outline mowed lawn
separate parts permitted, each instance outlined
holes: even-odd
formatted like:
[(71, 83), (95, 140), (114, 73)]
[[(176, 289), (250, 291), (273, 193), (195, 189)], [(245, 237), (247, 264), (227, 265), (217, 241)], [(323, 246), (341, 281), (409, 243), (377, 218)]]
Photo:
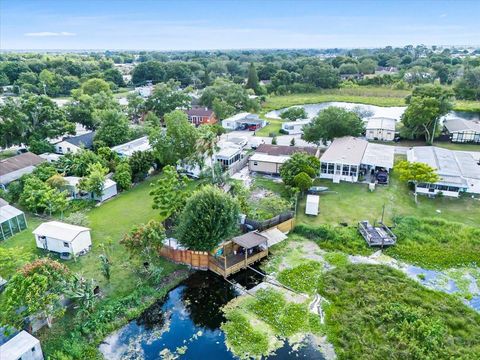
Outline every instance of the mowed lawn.
[[(113, 296), (122, 296), (135, 288), (140, 278), (127, 252), (120, 242), (124, 234), (130, 230), (133, 225), (143, 223), (153, 219), (159, 220), (160, 218), (156, 210), (152, 209), (152, 200), (149, 194), (150, 184), (159, 177), (155, 176), (142, 183), (129, 191), (122, 193), (98, 207), (91, 210), (88, 214), (90, 224), (92, 240), (92, 250), (87, 255), (80, 257), (75, 261), (71, 260), (65, 262), (73, 272), (77, 272), (88, 278), (92, 278), (96, 280), (106, 295)], [(58, 259), (57, 255), (52, 255), (36, 248), (35, 242), (32, 230), (45, 220), (29, 216), (27, 229), (1, 243), (0, 246), (18, 248), (20, 252), (29, 254), (32, 258), (42, 256), (51, 256)], [(110, 282), (106, 281), (102, 275), (99, 255), (103, 253), (102, 243), (110, 255), (112, 265)], [(161, 263), (166, 273), (177, 267), (173, 264), (166, 261)]]
[(299, 202), (297, 216), (297, 223), (303, 223), (311, 225), (316, 225), (326, 223), (334, 224), (345, 223), (349, 225), (355, 225), (358, 221), (367, 219), (372, 222), (381, 219), (383, 205), (385, 205), (385, 222), (390, 225), (394, 216), (403, 215), (411, 215), (421, 217), (441, 218), (446, 220), (459, 222), (469, 225), (480, 226), (480, 200), (468, 198), (453, 199), (444, 197), (433, 199), (418, 195), (418, 204), (415, 204), (413, 193), (405, 184), (401, 182), (393, 175), (389, 185), (376, 187), (375, 191), (369, 192), (367, 184), (358, 184), (346, 183), (334, 184), (328, 180), (316, 180), (314, 184), (328, 187), (331, 192), (320, 194), (320, 214), (315, 217), (305, 215), (305, 196)]

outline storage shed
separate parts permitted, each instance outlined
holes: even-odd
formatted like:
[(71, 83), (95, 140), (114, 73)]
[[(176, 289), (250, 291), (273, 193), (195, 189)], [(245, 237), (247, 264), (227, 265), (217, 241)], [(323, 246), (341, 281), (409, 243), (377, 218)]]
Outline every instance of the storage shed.
[(319, 212), (319, 196), (310, 194), (308, 195), (307, 196), (306, 203), (305, 214), (310, 215), (317, 216)]
[(87, 252), (91, 247), (92, 243), (89, 228), (69, 224), (56, 221), (44, 222), (36, 228), (33, 232), (35, 236), (37, 247), (50, 251), (62, 254), (63, 253), (67, 253), (75, 256)]
[(44, 358), (39, 340), (27, 332), (25, 331), (21, 331), (11, 336), (4, 336), (2, 327), (0, 330), (0, 360), (16, 360), (20, 359), (25, 360), (43, 360)]

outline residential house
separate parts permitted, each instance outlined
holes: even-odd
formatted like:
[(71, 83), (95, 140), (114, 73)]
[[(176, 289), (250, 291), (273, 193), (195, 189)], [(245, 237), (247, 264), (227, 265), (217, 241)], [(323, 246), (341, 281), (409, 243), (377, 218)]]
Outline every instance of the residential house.
[(206, 107), (195, 106), (190, 109), (185, 110), (189, 121), (196, 126), (208, 124), (208, 125), (215, 124), (217, 121), (214, 112)]
[(474, 158), (471, 153), (467, 152), (450, 150), (433, 146), (422, 146), (410, 148), (407, 152), (407, 160), (411, 162), (421, 162), (426, 164), (435, 169), (440, 179), (434, 183), (423, 183), (417, 184), (416, 189), (417, 193), (434, 196), (440, 193), (445, 196), (453, 197), (457, 197), (463, 192), (467, 193), (480, 194), (480, 166), (479, 161)]
[(246, 112), (242, 112), (226, 119), (222, 120), (222, 127), (229, 130), (249, 130), (254, 131), (258, 129), (263, 128), (267, 124), (266, 120), (260, 119), (259, 115)]
[(76, 153), (83, 149), (90, 149), (93, 147), (93, 143), (95, 132), (88, 132), (83, 134), (66, 138), (54, 144), (53, 144), (55, 148), (55, 152), (59, 154)]
[(444, 120), (444, 130), (449, 136), (452, 142), (461, 142), (459, 143), (469, 142), (480, 143), (480, 123), (474, 121), (470, 121), (463, 119), (459, 119), (458, 118), (454, 119)]
[(74, 176), (68, 176), (63, 178), (66, 182), (65, 189), (68, 193), (71, 199), (92, 199), (96, 201), (102, 202), (118, 194), (116, 182), (106, 177), (104, 184), (102, 194), (99, 196), (96, 194), (90, 192), (86, 192), (80, 189), (79, 185), (82, 178)]
[(44, 358), (41, 346), (39, 340), (24, 330), (12, 334), (8, 336), (4, 335), (2, 328), (0, 328), (0, 360), (43, 360)]
[(27, 228), (27, 222), (24, 213), (20, 210), (8, 204), (4, 199), (0, 198), (0, 240), (4, 240), (9, 237)]
[(282, 125), (282, 132), (288, 134), (292, 135), (299, 134), (303, 134), (303, 127), (311, 122), (311, 120), (298, 120), (300, 121), (287, 122), (283, 122)]
[(131, 157), (134, 152), (138, 151), (142, 152), (151, 150), (151, 146), (149, 142), (148, 135), (143, 137), (139, 138), (126, 143), (115, 146), (110, 149), (121, 157), (126, 158)]
[(90, 229), (85, 227), (54, 221), (41, 223), (32, 233), (35, 235), (36, 244), (38, 248), (62, 254), (66, 253), (72, 256), (77, 256), (85, 253), (91, 249), (92, 244), (91, 240)]
[(147, 84), (143, 86), (137, 87), (136, 86), (134, 91), (140, 95), (141, 97), (146, 98), (150, 97), (152, 95), (154, 88), (153, 84), (151, 82), (147, 82)]
[(348, 137), (336, 138), (334, 140), (320, 158), (321, 165), (320, 174), (320, 178), (332, 179), (336, 183), (341, 181), (356, 182), (363, 179), (368, 180), (369, 177), (379, 171), (389, 171), (393, 168), (394, 158), (394, 147), (386, 145), (370, 143), (363, 139), (346, 136)]
[(396, 120), (391, 118), (377, 117), (369, 118), (366, 123), (366, 138), (369, 140), (393, 141), (395, 137)]
[(256, 148), (256, 152), (249, 158), (248, 165), (250, 171), (255, 172), (267, 173), (274, 175), (279, 175), (281, 166), (295, 153), (306, 153), (314, 156), (319, 157), (319, 149), (314, 147), (286, 146), (262, 144)]
[(19, 179), (23, 175), (32, 173), (35, 170), (36, 166), (46, 161), (46, 160), (37, 155), (30, 152), (26, 152), (15, 156), (0, 160), (0, 187), (2, 187), (9, 184), (9, 183)]

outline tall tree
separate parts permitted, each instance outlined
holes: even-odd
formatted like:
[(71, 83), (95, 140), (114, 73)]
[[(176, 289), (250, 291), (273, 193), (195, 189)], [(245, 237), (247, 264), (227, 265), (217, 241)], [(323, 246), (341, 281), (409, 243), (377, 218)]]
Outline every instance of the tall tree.
[(299, 119), (305, 119), (309, 116), (308, 115), (306, 111), (303, 107), (292, 107), (287, 109), (280, 114), (281, 119), (292, 121), (295, 121)]
[(138, 182), (143, 180), (148, 174), (148, 172), (152, 167), (154, 163), (154, 157), (152, 151), (135, 151), (129, 159), (128, 161), (131, 169), (132, 179), (133, 182)]
[(350, 136), (360, 136), (364, 130), (364, 124), (360, 117), (356, 113), (337, 107), (330, 107), (321, 111), (309, 124), (305, 125), (303, 129), (304, 133), (302, 137), (306, 141), (318, 144), (322, 143), (325, 144), (337, 137)]
[(176, 110), (165, 115), (166, 132), (162, 129), (157, 129), (150, 133), (149, 139), (154, 149), (155, 155), (162, 165), (175, 165), (179, 161), (188, 162), (195, 153), (197, 140), (198, 136), (197, 131), (188, 120), (187, 115), (182, 111)]
[(152, 95), (146, 100), (145, 105), (146, 110), (154, 112), (159, 118), (163, 118), (165, 114), (173, 111), (178, 108), (184, 108), (189, 105), (191, 98), (185, 91), (178, 89), (180, 84), (177, 82), (171, 80), (170, 82), (157, 84), (154, 88)]
[(81, 87), (82, 92), (87, 95), (93, 95), (101, 92), (110, 93), (111, 91), (110, 86), (105, 80), (98, 78), (93, 78), (84, 82)]
[(448, 113), (452, 108), (453, 93), (450, 89), (446, 89), (437, 85), (423, 85), (414, 89), (411, 96), (407, 97), (406, 101), (408, 105), (402, 117), (403, 128), (402, 133), (408, 137), (415, 138), (423, 135), (427, 143), (432, 144), (435, 137), (440, 133), (441, 129), (439, 122), (441, 117)]
[(104, 184), (106, 179), (106, 175), (109, 171), (99, 163), (95, 163), (88, 166), (88, 175), (80, 181), (80, 188), (83, 190), (91, 193), (100, 198), (104, 189)]
[(216, 187), (210, 185), (196, 191), (188, 200), (180, 216), (177, 231), (178, 238), (181, 243), (189, 249), (201, 251), (211, 251), (222, 241), (233, 235), (237, 229), (237, 225), (239, 213), (239, 205), (236, 200)]
[(122, 161), (116, 165), (115, 169), (115, 173), (113, 177), (113, 179), (117, 184), (120, 188), (122, 190), (127, 190), (131, 187), (132, 181), (132, 171), (128, 161)]
[(248, 75), (246, 86), (247, 89), (252, 89), (256, 92), (257, 92), (259, 85), (259, 80), (258, 76), (257, 71), (253, 62), (251, 62), (249, 66)]
[(184, 176), (179, 174), (173, 166), (167, 165), (163, 169), (160, 179), (155, 183), (151, 185), (152, 187), (150, 194), (153, 198), (153, 208), (158, 210), (166, 227), (167, 225), (167, 220), (179, 212), (183, 207), (187, 198), (186, 186), (188, 179)]
[(45, 183), (36, 177), (30, 176), (25, 180), (23, 191), (20, 197), (20, 203), (30, 211), (35, 212), (48, 213), (51, 215), (58, 212), (63, 212), (66, 208), (68, 203), (66, 197), (67, 193), (64, 191), (61, 192)]
[(130, 134), (129, 122), (125, 115), (118, 111), (114, 110), (102, 110), (97, 113), (98, 122), (100, 125), (95, 135), (95, 141), (109, 147), (117, 145), (128, 141)]

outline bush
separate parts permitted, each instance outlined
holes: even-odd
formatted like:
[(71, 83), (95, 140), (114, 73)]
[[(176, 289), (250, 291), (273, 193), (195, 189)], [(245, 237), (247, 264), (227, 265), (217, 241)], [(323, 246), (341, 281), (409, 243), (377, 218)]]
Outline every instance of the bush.
[(405, 217), (397, 217), (395, 221), (397, 225), (392, 231), (399, 237), (396, 246), (392, 247), (387, 250), (387, 254), (399, 259), (429, 268), (447, 268), (480, 264), (480, 228), (443, 220), (430, 218), (419, 218), (411, 216)]
[(303, 293), (312, 294), (318, 292), (319, 283), (321, 276), (322, 269), (323, 267), (321, 263), (314, 261), (310, 261), (293, 268), (284, 270), (279, 273), (278, 280), (283, 284), (299, 292)]
[(63, 219), (64, 222), (74, 225), (87, 227), (89, 224), (89, 220), (85, 213), (83, 212), (77, 211), (72, 213)]
[(363, 238), (362, 238), (355, 227), (342, 227), (327, 225), (322, 225), (315, 227), (303, 224), (299, 224), (294, 229), (294, 233), (298, 234), (306, 238), (314, 241), (323, 249), (331, 251), (340, 251), (349, 254), (358, 254), (367, 255), (373, 252), (366, 244)]

